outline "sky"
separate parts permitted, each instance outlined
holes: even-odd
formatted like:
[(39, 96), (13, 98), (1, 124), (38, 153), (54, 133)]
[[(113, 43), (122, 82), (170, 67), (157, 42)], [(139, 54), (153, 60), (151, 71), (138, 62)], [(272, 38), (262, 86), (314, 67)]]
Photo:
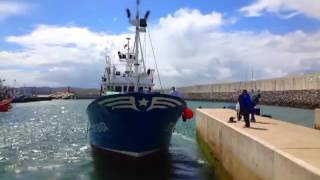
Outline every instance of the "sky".
[[(149, 21), (149, 29), (161, 80), (164, 87), (252, 80), (320, 72), (320, 0), (226, 0), (222, 1), (214, 0), (141, 0), (141, 11), (151, 10)], [(16, 86), (67, 86), (87, 88), (99, 88), (105, 65), (105, 57), (106, 53), (116, 61), (116, 52), (123, 49), (127, 37), (133, 37), (132, 27), (128, 23), (125, 11), (126, 7), (135, 10), (135, 0), (0, 0), (0, 78), (6, 80), (5, 85)], [(147, 65), (154, 69), (155, 65), (149, 40), (146, 40), (147, 47), (145, 56)], [(142, 39), (149, 36), (142, 34)]]

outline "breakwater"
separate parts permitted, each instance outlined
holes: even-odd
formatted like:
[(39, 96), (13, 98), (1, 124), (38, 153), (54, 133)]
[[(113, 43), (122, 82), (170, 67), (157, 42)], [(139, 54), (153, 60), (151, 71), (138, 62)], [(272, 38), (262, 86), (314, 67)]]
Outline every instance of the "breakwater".
[(86, 94), (88, 95), (83, 94), (79, 95), (81, 94), (76, 94), (75, 97), (75, 99), (96, 99), (102, 96), (98, 95), (100, 94)]
[[(320, 90), (293, 90), (289, 91), (261, 91), (262, 96), (260, 100), (260, 104), (271, 105), (285, 106), (303, 108), (308, 108), (312, 109), (320, 107)], [(183, 94), (186, 99), (191, 100), (198, 100), (215, 101), (232, 102), (236, 102), (239, 94), (239, 92), (222, 92), (200, 93), (188, 93), (184, 92)]]
[(13, 103), (24, 103), (29, 102), (44, 101), (50, 101), (54, 98), (50, 97), (27, 97), (21, 96), (23, 97), (14, 98), (12, 102)]
[(236, 102), (239, 94), (242, 89), (253, 90), (260, 90), (262, 95), (260, 103), (262, 104), (306, 108), (315, 108), (320, 107), (320, 73), (314, 74), (299, 76), (295, 76), (262, 80), (243, 82), (238, 82), (219, 84), (199, 85), (184, 87), (180, 87), (179, 89), (183, 94), (186, 99), (191, 100), (225, 101), (230, 102)]

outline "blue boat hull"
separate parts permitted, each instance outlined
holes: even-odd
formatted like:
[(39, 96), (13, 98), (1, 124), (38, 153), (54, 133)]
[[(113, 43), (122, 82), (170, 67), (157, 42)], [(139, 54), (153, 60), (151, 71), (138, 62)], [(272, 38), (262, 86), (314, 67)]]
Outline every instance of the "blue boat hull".
[(90, 123), (89, 134), (90, 142), (92, 146), (101, 150), (108, 151), (134, 157), (140, 157), (148, 155), (163, 149), (167, 149), (169, 145), (173, 129), (183, 110), (186, 106), (186, 103), (180, 98), (168, 95), (162, 94), (128, 93), (130, 94), (122, 94), (106, 96), (100, 98), (94, 101), (88, 106), (87, 111)]

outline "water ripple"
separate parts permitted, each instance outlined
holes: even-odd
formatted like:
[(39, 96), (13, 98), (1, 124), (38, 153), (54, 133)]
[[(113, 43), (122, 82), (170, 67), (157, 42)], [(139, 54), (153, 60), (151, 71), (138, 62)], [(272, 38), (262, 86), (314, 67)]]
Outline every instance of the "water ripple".
[[(40, 102), (20, 104), (15, 104), (11, 112), (0, 114), (0, 180), (19, 179), (100, 179), (95, 168), (91, 153), (91, 149), (88, 144), (87, 133), (87, 116), (85, 112), (87, 106), (91, 100), (81, 100), (71, 101), (62, 101)], [(200, 172), (204, 169), (208, 168), (200, 156), (196, 148), (196, 144), (192, 136), (192, 130), (188, 132), (178, 126), (184, 126), (178, 124), (177, 131), (173, 134), (172, 143), (169, 150), (170, 162), (166, 167), (166, 179), (204, 179)], [(121, 175), (123, 170), (121, 169), (117, 175)], [(156, 174), (150, 179), (157, 179)]]

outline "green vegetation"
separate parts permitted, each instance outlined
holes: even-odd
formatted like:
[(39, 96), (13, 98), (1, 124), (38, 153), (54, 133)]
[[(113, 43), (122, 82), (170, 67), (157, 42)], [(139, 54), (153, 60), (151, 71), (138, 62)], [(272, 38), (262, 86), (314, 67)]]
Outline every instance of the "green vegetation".
[(198, 131), (196, 131), (196, 139), (197, 143), (202, 155), (209, 163), (212, 168), (213, 172), (215, 178), (221, 180), (230, 180), (232, 179), (230, 175), (228, 173), (222, 166), (215, 155), (210, 149), (209, 147), (201, 138)]

